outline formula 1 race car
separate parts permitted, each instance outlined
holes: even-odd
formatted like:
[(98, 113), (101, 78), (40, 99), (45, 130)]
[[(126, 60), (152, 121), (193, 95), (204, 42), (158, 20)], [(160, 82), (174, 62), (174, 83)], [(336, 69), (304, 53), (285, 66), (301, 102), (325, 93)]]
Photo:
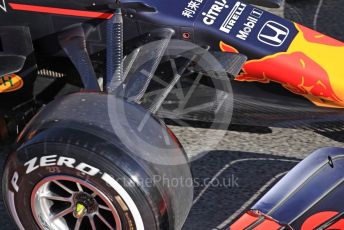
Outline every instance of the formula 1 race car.
[[(193, 190), (191, 174), (186, 155), (179, 141), (160, 118), (181, 123), (198, 121), (215, 124), (210, 128), (227, 128), (228, 123), (252, 125), (309, 128), (317, 130), (337, 130), (343, 119), (344, 96), (343, 69), (339, 67), (344, 43), (264, 11), (248, 3), (271, 7), (278, 7), (281, 0), (193, 0), (178, 2), (173, 1), (131, 0), (66, 1), (44, 0), (0, 0), (0, 135), (2, 142), (16, 138), (16, 143), (6, 162), (2, 190), (7, 208), (18, 229), (181, 229), (192, 204)], [(246, 84), (242, 82), (257, 82), (270, 84)]]

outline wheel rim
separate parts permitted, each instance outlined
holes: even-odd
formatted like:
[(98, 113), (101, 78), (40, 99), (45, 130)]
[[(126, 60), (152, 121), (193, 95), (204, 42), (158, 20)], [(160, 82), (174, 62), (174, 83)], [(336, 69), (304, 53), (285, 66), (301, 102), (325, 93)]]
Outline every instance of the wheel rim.
[(115, 207), (105, 195), (105, 194), (95, 187), (87, 182), (74, 177), (66, 176), (54, 176), (45, 178), (36, 185), (31, 195), (31, 207), (34, 218), (41, 229), (72, 229), (76, 230), (81, 229), (90, 229), (94, 230), (99, 229), (112, 229), (121, 230), (121, 220)]

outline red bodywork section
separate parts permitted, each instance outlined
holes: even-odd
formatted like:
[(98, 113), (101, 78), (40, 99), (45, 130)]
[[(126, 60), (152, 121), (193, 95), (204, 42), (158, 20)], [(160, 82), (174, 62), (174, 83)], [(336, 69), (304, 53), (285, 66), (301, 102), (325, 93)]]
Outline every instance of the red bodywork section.
[[(318, 228), (332, 218), (338, 215), (340, 213), (332, 211), (327, 211), (325, 212), (320, 212), (315, 214), (307, 219), (303, 224), (301, 230), (312, 230)], [(335, 222), (328, 227), (324, 229), (328, 230), (340, 230), (344, 229), (344, 219), (339, 219), (341, 220), (333, 221)]]
[(340, 47), (344, 46), (344, 43), (335, 39), (325, 35), (313, 30), (301, 25), (298, 25), (298, 27), (302, 32), (305, 39), (309, 42), (326, 45), (332, 46), (336, 46)]
[(239, 81), (256, 81), (264, 83), (268, 83), (271, 81), (280, 83), (287, 89), (296, 94), (306, 95), (310, 94), (316, 96), (320, 96), (332, 101), (341, 101), (336, 95), (331, 86), (327, 72), (317, 63), (301, 52), (295, 52), (297, 53), (284, 54), (280, 54), (273, 57), (254, 62), (247, 62), (244, 67), (244, 72), (235, 79)]
[(25, 11), (33, 12), (42, 13), (52, 14), (70, 16), (81, 17), (90, 18), (105, 19), (109, 19), (114, 15), (110, 13), (91, 11), (76, 10), (52, 7), (49, 7), (33, 5), (11, 3), (10, 3), (9, 2), (10, 7), (14, 10)]
[[(299, 33), (292, 43), (287, 51), (269, 55), (260, 59), (248, 60), (243, 67), (243, 72), (234, 79), (240, 81), (268, 83), (273, 82), (280, 83), (283, 87), (296, 94), (304, 96), (316, 104), (321, 106), (340, 107), (344, 107), (344, 99), (342, 93), (337, 90), (341, 84), (334, 85), (334, 82), (341, 81), (342, 73), (340, 70), (341, 66), (337, 66), (329, 63), (338, 63), (342, 62), (337, 58), (333, 59), (334, 52), (341, 52), (344, 47), (344, 43), (303, 26), (296, 24)], [(220, 49), (225, 52), (238, 52), (236, 48), (222, 42), (220, 42)]]
[(234, 223), (230, 226), (230, 230), (241, 230), (246, 229), (252, 226), (254, 230), (276, 230), (282, 227), (282, 225), (270, 218), (256, 211), (249, 211), (242, 216)]
[[(278, 222), (270, 217), (265, 215), (258, 211), (248, 211), (235, 222), (230, 226), (229, 230), (243, 230), (247, 229), (258, 230), (277, 230), (283, 227), (287, 227), (284, 229), (291, 229), (290, 227), (279, 224)], [(331, 211), (326, 211), (324, 212), (320, 212), (315, 214), (307, 219), (302, 225), (301, 230), (312, 230), (320, 228), (324, 224), (332, 218), (336, 217), (340, 213)], [(327, 230), (344, 230), (344, 219), (340, 219), (334, 221), (328, 226), (323, 229)]]

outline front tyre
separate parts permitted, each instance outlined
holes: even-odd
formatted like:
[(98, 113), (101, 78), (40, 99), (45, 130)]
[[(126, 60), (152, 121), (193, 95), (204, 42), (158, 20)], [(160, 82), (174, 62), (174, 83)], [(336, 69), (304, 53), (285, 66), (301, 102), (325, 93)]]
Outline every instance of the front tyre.
[[(139, 152), (144, 150), (144, 146), (138, 146), (137, 152), (133, 153), (121, 142), (119, 137), (93, 124), (80, 123), (80, 121), (67, 121), (61, 116), (62, 122), (56, 126), (56, 113), (52, 117), (44, 114), (44, 109), (28, 127), (21, 138), (21, 146), (9, 156), (5, 168), (3, 179), (4, 200), (13, 220), (20, 229), (126, 229), (130, 230), (139, 229), (180, 229), (191, 206), (193, 189), (191, 184), (184, 184), (188, 181), (192, 182), (190, 173), (185, 154), (174, 136), (170, 136), (171, 142), (175, 143), (174, 154), (179, 159), (185, 158), (185, 164), (171, 165), (159, 165), (146, 160), (137, 158)], [(174, 179), (183, 180), (182, 184), (168, 184)], [(149, 121), (160, 125), (159, 121), (153, 119)], [(161, 124), (158, 129), (168, 129)], [(39, 126), (35, 121), (43, 121)], [(52, 107), (47, 106), (46, 110), (50, 111)], [(65, 103), (57, 103), (57, 110), (59, 105)], [(100, 121), (105, 122), (105, 118)], [(147, 115), (143, 112), (142, 116)]]
[(61, 143), (43, 143), (32, 146), (28, 146), (20, 150), (26, 152), (25, 156), (14, 154), (9, 159), (4, 176), (4, 182), (10, 181), (9, 187), (5, 185), (6, 203), (18, 226), (29, 229), (72, 229), (144, 229), (144, 225), (155, 228), (154, 214), (148, 200), (135, 185), (133, 181), (125, 174), (124, 170), (119, 169), (110, 161), (96, 153), (71, 145), (65, 145)]

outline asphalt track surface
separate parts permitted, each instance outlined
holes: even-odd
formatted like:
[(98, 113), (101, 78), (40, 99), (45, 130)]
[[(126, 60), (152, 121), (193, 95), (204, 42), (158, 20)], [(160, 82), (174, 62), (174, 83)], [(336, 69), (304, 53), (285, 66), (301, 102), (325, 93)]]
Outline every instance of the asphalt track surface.
[[(344, 134), (340, 133), (324, 136), (313, 132), (290, 129), (266, 128), (250, 128), (244, 127), (231, 131), (227, 131), (221, 140), (216, 139), (216, 133), (207, 136), (217, 142), (216, 147), (206, 152), (199, 143), (199, 136), (209, 131), (201, 129), (171, 127), (176, 134), (181, 140), (190, 158), (194, 159), (191, 164), (194, 177), (200, 183), (195, 188), (195, 199), (193, 207), (184, 226), (183, 230), (195, 229), (199, 230), (218, 229), (226, 229), (232, 221), (253, 204), (289, 170), (313, 151), (321, 147), (334, 146), (344, 147), (343, 141)], [(341, 0), (292, 0), (285, 4), (284, 8), (274, 12), (286, 17), (344, 41), (344, 5)], [(15, 229), (8, 220), (2, 202), (0, 202), (0, 229)], [(4, 161), (4, 157), (0, 157), (0, 172)]]

